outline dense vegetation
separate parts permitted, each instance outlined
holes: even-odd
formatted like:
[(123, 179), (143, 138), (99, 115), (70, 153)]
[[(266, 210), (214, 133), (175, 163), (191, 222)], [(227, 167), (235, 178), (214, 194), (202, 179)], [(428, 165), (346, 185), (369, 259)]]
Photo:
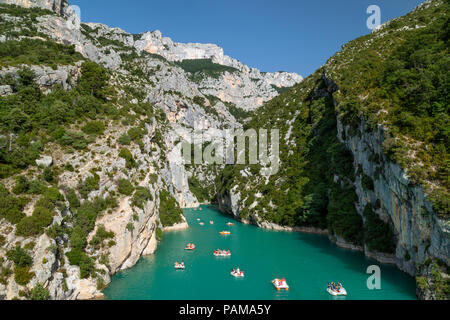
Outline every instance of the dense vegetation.
[(48, 38), (45, 34), (38, 32), (37, 27), (38, 18), (47, 15), (55, 15), (55, 13), (51, 11), (35, 7), (33, 8), (25, 8), (20, 6), (12, 5), (0, 4), (0, 34), (5, 36), (7, 40), (16, 39), (20, 37), (33, 37), (38, 36), (45, 39)]
[(45, 65), (53, 67), (55, 70), (57, 65), (68, 65), (84, 60), (81, 54), (75, 51), (74, 46), (67, 46), (51, 41), (36, 39), (23, 39), (19, 41), (11, 40), (0, 43), (0, 67), (11, 66), (15, 66), (23, 64), (32, 65)]
[(168, 192), (164, 190), (160, 190), (159, 195), (160, 202), (159, 215), (160, 219), (163, 226), (171, 226), (177, 223), (182, 222), (182, 211), (178, 203), (174, 197)]
[(207, 189), (202, 184), (198, 179), (193, 176), (192, 177), (188, 179), (189, 187), (190, 191), (192, 192), (200, 203), (206, 202), (210, 202), (211, 198)]
[[(5, 134), (0, 136), (0, 177), (4, 178), (32, 164), (43, 149), (44, 144), (53, 141), (65, 146), (83, 150), (89, 142), (89, 137), (85, 137), (83, 132), (72, 131), (67, 129), (69, 124), (85, 119), (94, 119), (100, 115), (114, 115), (116, 108), (105, 100), (109, 89), (107, 85), (108, 76), (105, 69), (92, 62), (85, 62), (82, 66), (82, 76), (77, 87), (67, 92), (59, 88), (46, 95), (42, 94), (35, 80), (35, 73), (30, 69), (24, 68), (18, 72), (19, 77), (16, 81), (11, 76), (10, 80), (14, 90), (14, 94), (0, 97), (0, 125), (2, 129), (0, 133)], [(97, 122), (90, 122), (84, 128), (87, 133), (101, 133), (102, 125)]]
[[(334, 81), (338, 84), (340, 91), (336, 96), (339, 103), (339, 110), (344, 122), (355, 129), (362, 115), (368, 122), (368, 131), (375, 129), (378, 123), (383, 123), (389, 130), (389, 134), (384, 144), (384, 152), (388, 157), (406, 168), (413, 183), (423, 185), (433, 202), (435, 211), (444, 219), (449, 219), (449, 175), (450, 171), (448, 155), (450, 118), (449, 101), (450, 66), (449, 45), (450, 37), (449, 20), (450, 14), (449, 3), (446, 1), (439, 5), (429, 4), (429, 8), (413, 11), (404, 17), (394, 20), (377, 33), (359, 38), (344, 46), (343, 50), (328, 61), (327, 67)], [(379, 37), (380, 32), (385, 35)]]
[[(436, 211), (442, 219), (448, 219), (449, 209), (448, 181), (449, 171), (448, 163), (449, 121), (448, 97), (450, 59), (448, 53), (449, 39), (448, 4), (416, 11), (391, 23), (379, 32), (362, 37), (344, 46), (342, 51), (331, 58), (325, 66), (299, 84), (265, 104), (245, 127), (250, 128), (280, 128), (280, 171), (275, 175), (264, 177), (259, 166), (227, 166), (219, 177), (217, 183), (220, 197), (225, 197), (236, 184), (240, 197), (240, 216), (246, 219), (255, 214), (262, 219), (289, 226), (311, 226), (328, 229), (331, 233), (357, 245), (366, 244), (370, 250), (393, 253), (395, 248), (395, 241), (391, 221), (383, 222), (376, 213), (378, 207), (369, 205), (365, 208), (363, 216), (359, 215), (355, 207), (357, 199), (354, 186), (358, 177), (365, 192), (374, 191), (375, 181), (359, 168), (353, 168), (353, 156), (337, 138), (337, 115), (350, 129), (350, 135), (360, 134), (361, 117), (365, 118), (368, 132), (375, 130), (380, 123), (386, 124), (389, 133), (383, 147), (387, 159), (391, 159), (406, 167), (413, 183), (419, 183), (425, 186)], [(370, 159), (378, 165), (376, 176), (383, 173), (382, 168), (384, 159), (378, 155), (372, 155)], [(331, 96), (332, 86), (324, 81), (324, 74), (338, 83)], [(335, 107), (332, 98), (339, 103)]]
[[(68, 230), (71, 249), (66, 255), (71, 265), (76, 265), (80, 267), (80, 278), (87, 278), (90, 276), (95, 276), (98, 271), (95, 268), (95, 260), (87, 254), (85, 250), (88, 244), (87, 239), (90, 232), (94, 230), (96, 220), (103, 212), (109, 208), (115, 208), (117, 204), (116, 200), (111, 197), (105, 199), (97, 198), (92, 201), (84, 201), (75, 211), (73, 226), (70, 230)], [(104, 240), (112, 238), (113, 234), (107, 232), (100, 227), (91, 245), (95, 246)]]
[(194, 80), (201, 80), (205, 76), (214, 78), (218, 78), (225, 72), (232, 73), (238, 71), (237, 69), (229, 66), (220, 65), (220, 64), (213, 63), (211, 59), (187, 59), (175, 63), (187, 72), (191, 73)]
[[(295, 88), (295, 93), (287, 92), (265, 104), (245, 127), (248, 128), (280, 128), (280, 159), (281, 165), (278, 174), (270, 176), (266, 182), (259, 176), (261, 167), (257, 165), (249, 166), (227, 166), (218, 181), (220, 193), (224, 193), (237, 182), (240, 186), (242, 205), (240, 215), (245, 218), (256, 212), (260, 218), (282, 225), (293, 226), (300, 225), (327, 228), (334, 234), (354, 243), (361, 244), (363, 239), (362, 227), (363, 223), (354, 206), (356, 196), (353, 185), (354, 175), (352, 166), (353, 158), (351, 154), (337, 139), (336, 119), (334, 107), (330, 94), (324, 91), (324, 84), (319, 71), (316, 74)], [(251, 182), (241, 175), (242, 169), (253, 175)], [(292, 127), (286, 126), (286, 120), (292, 120)], [(337, 181), (333, 180), (334, 175), (341, 178)], [(292, 148), (292, 141), (295, 141), (296, 148)], [(288, 139), (282, 139), (291, 131)], [(248, 209), (253, 203), (254, 209)]]

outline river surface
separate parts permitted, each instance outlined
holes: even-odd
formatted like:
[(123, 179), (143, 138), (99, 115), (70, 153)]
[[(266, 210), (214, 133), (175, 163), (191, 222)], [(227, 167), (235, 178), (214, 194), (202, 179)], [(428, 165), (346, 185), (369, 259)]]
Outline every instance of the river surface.
[[(324, 236), (289, 232), (280, 232), (264, 230), (251, 225), (244, 225), (219, 212), (212, 206), (203, 206), (196, 209), (185, 209), (184, 213), (190, 226), (187, 230), (164, 233), (163, 238), (154, 255), (144, 257), (132, 268), (121, 272), (112, 277), (112, 283), (103, 291), (107, 299), (123, 299), (140, 300), (144, 299), (173, 300), (262, 299), (266, 300), (279, 299), (415, 299), (415, 280), (391, 265), (383, 265), (367, 258), (361, 253), (338, 248)], [(369, 276), (366, 272), (367, 267), (375, 264), (381, 267), (381, 290), (369, 290), (366, 283)], [(347, 297), (332, 297), (326, 291), (327, 282), (342, 282), (348, 293)], [(285, 277), (290, 287), (290, 291), (277, 291), (271, 283), (271, 279)], [(215, 257), (212, 252), (216, 249), (231, 249), (231, 257)], [(232, 267), (239, 267), (245, 271), (245, 278), (235, 278), (230, 275)], [(174, 270), (174, 261), (184, 261), (186, 270)], [(184, 251), (185, 245), (190, 242), (196, 245), (195, 251)], [(218, 233), (223, 230), (231, 231), (231, 235), (222, 236)], [(235, 226), (227, 226), (226, 222), (233, 222)], [(197, 219), (205, 223), (202, 227)]]

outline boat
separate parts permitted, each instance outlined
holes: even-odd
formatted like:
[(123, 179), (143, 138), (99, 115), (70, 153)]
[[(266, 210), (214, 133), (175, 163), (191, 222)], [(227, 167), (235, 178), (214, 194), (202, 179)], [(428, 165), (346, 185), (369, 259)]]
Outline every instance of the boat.
[(228, 222), (227, 225), (229, 226), (233, 226), (235, 225), (231, 222)]
[(185, 266), (183, 262), (181, 263), (177, 263), (177, 262), (174, 264), (175, 268), (175, 269), (180, 270), (184, 270), (185, 268)]
[(210, 221), (210, 224), (213, 225), (215, 223), (212, 221)]
[(244, 271), (243, 271), (238, 268), (235, 269), (234, 268), (231, 272), (231, 275), (237, 278), (242, 277), (244, 277)]
[(230, 250), (226, 251), (228, 250), (224, 250), (216, 249), (218, 250), (214, 250), (213, 253), (216, 256), (231, 256), (231, 254)]
[(327, 288), (327, 292), (331, 295), (336, 296), (346, 296), (347, 294), (346, 290), (345, 289), (345, 288), (338, 289), (340, 290), (338, 291), (334, 290), (330, 288)]
[(197, 221), (200, 221), (200, 218), (197, 218)]
[(345, 288), (339, 283), (338, 282), (336, 286), (333, 282), (332, 284), (328, 284), (327, 292), (331, 295), (336, 296), (346, 296), (347, 294), (347, 292)]
[(273, 280), (272, 283), (278, 291), (283, 289), (287, 291), (288, 289), (289, 291), (289, 287), (285, 279), (286, 278), (279, 279), (277, 278)]
[(205, 224), (202, 222), (198, 223), (202, 226)]
[(191, 251), (195, 249), (195, 245), (194, 244), (190, 244), (190, 242), (185, 248), (185, 250), (191, 250)]
[(229, 235), (232, 233), (228, 231), (221, 231), (220, 234), (223, 235)]

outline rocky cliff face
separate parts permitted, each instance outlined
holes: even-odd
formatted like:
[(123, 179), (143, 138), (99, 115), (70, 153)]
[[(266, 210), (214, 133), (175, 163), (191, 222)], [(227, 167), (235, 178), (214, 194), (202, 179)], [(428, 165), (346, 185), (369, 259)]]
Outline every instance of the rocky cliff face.
[[(450, 265), (450, 229), (435, 213), (422, 188), (411, 183), (406, 173), (399, 165), (387, 160), (383, 154), (382, 148), (385, 137), (385, 129), (380, 124), (375, 131), (368, 130), (363, 119), (361, 119), (358, 135), (350, 136), (349, 127), (343, 126), (341, 121), (338, 121), (339, 136), (342, 141), (353, 153), (355, 161), (355, 168), (361, 167), (364, 173), (374, 181), (374, 191), (363, 189), (360, 176), (356, 180), (355, 185), (358, 198), (356, 205), (358, 212), (362, 215), (364, 209), (368, 203), (378, 208), (376, 212), (382, 220), (388, 221), (392, 224), (398, 239), (395, 255), (395, 262), (400, 269), (413, 276), (417, 275), (418, 267), (422, 265), (427, 257), (439, 258)], [(371, 161), (375, 156), (382, 160), (377, 162)]]
[(262, 73), (258, 70), (254, 68), (250, 68), (239, 61), (224, 54), (223, 49), (214, 44), (186, 43), (176, 43), (167, 37), (163, 37), (160, 31), (156, 31), (143, 33), (140, 39), (133, 44), (140, 51), (144, 50), (149, 53), (161, 55), (170, 61), (178, 61), (196, 59), (212, 59), (213, 62), (235, 68), (255, 79), (265, 79), (269, 84), (273, 84), (279, 87), (290, 87), (299, 82), (303, 79), (299, 74), (285, 72), (269, 73)]
[(68, 5), (67, 0), (0, 0), (0, 3), (6, 4), (15, 5), (27, 8), (40, 7), (38, 8), (44, 9), (55, 12), (58, 15), (66, 17), (72, 14), (72, 11)]
[[(194, 174), (202, 181), (212, 184), (218, 172), (185, 166), (181, 158), (181, 140), (190, 141), (192, 129), (204, 130), (204, 144), (221, 137), (221, 128), (241, 128), (229, 106), (240, 109), (255, 109), (264, 102), (278, 95), (277, 88), (291, 86), (302, 80), (301, 76), (291, 73), (262, 73), (224, 55), (222, 49), (214, 45), (175, 43), (156, 32), (133, 36), (120, 29), (94, 23), (82, 24), (65, 0), (1, 0), (0, 4), (14, 4), (31, 10), (35, 8), (46, 9), (37, 15), (33, 27), (20, 35), (22, 29), (29, 29), (25, 17), (3, 13), (4, 21), (14, 21), (16, 34), (0, 31), (0, 42), (27, 39), (30, 32), (37, 32), (37, 39), (71, 46), (87, 60), (96, 62), (109, 70), (109, 83), (119, 97), (118, 108), (131, 108), (124, 121), (106, 121), (103, 134), (90, 140), (86, 149), (67, 151), (59, 145), (50, 143), (43, 148), (41, 161), (20, 173), (38, 179), (39, 165), (58, 171), (58, 188), (62, 195), (69, 190), (78, 190), (83, 181), (97, 181), (98, 186), (88, 191), (81, 203), (95, 202), (99, 199), (115, 199), (115, 206), (100, 214), (87, 238), (88, 245), (85, 252), (94, 262), (95, 276), (82, 276), (80, 267), (69, 263), (72, 240), (67, 232), (72, 228), (78, 212), (65, 198), (64, 208), (58, 210), (49, 229), (59, 230), (56, 234), (25, 238), (16, 235), (16, 226), (4, 220), (0, 220), (0, 231), (6, 238), (0, 250), (0, 272), (0, 299), (24, 298), (37, 284), (42, 284), (49, 292), (51, 299), (90, 299), (102, 296), (101, 289), (110, 282), (110, 276), (135, 264), (142, 255), (152, 254), (157, 248), (156, 229), (167, 231), (188, 227), (185, 220), (172, 226), (162, 226), (159, 215), (161, 190), (167, 190), (183, 208), (199, 206), (196, 196), (191, 192), (188, 179)], [(82, 75), (82, 61), (60, 65), (28, 65), (35, 76), (34, 80), (43, 94), (50, 94), (58, 87), (68, 91), (76, 88)], [(18, 244), (32, 254), (31, 280), (25, 285), (16, 284), (13, 263), (6, 254)], [(193, 80), (193, 74), (174, 63), (186, 59), (210, 59), (214, 64), (234, 67), (234, 72), (223, 72), (213, 78), (200, 70)], [(130, 117), (146, 124), (140, 127), (145, 133), (139, 142), (126, 145), (133, 161), (132, 167), (120, 153), (124, 146), (118, 142), (132, 127), (128, 122)], [(9, 83), (19, 81), (22, 64), (0, 69), (0, 79), (10, 79), (0, 86), (0, 95), (4, 97), (17, 94), (17, 86)], [(148, 198), (141, 206), (137, 206), (133, 197), (121, 194), (118, 189), (120, 180), (130, 180), (135, 186), (150, 190)], [(135, 115), (141, 104), (151, 104), (152, 116)], [(31, 200), (24, 209), (26, 216), (32, 216), (37, 196), (29, 196)], [(0, 139), (9, 139), (11, 151), (17, 135), (1, 131)], [(15, 175), (1, 180), (10, 193), (15, 184)], [(98, 234), (107, 231), (109, 240), (98, 243)], [(78, 124), (66, 129), (80, 132)], [(137, 98), (131, 97), (129, 90), (133, 90)], [(74, 194), (81, 199), (79, 191)]]

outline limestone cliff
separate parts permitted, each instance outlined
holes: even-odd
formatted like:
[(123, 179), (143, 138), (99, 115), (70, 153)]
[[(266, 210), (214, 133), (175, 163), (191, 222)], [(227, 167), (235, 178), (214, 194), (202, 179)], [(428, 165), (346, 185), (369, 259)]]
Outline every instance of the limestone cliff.
[[(17, 97), (24, 72), (33, 80), (26, 84), (39, 90), (38, 98), (55, 95), (58, 90), (75, 93), (83, 76), (83, 65), (90, 60), (105, 68), (109, 87), (113, 89), (100, 104), (93, 97), (75, 98), (68, 109), (80, 104), (86, 108), (87, 118), (65, 126), (66, 134), (59, 143), (51, 139), (39, 147), (39, 159), (2, 179), (0, 190), (14, 201), (18, 201), (13, 190), (20, 174), (38, 182), (42, 180), (41, 173), (45, 168), (57, 176), (53, 183), (39, 182), (41, 188), (56, 187), (58, 206), (50, 224), (32, 236), (22, 237), (17, 235), (17, 224), (0, 218), (0, 272), (0, 299), (26, 299), (38, 283), (48, 290), (50, 299), (90, 299), (102, 296), (101, 290), (110, 282), (110, 276), (135, 264), (142, 255), (151, 254), (157, 249), (157, 231), (187, 228), (187, 223), (182, 215), (174, 225), (161, 223), (160, 193), (165, 191), (183, 208), (199, 206), (199, 202), (190, 189), (189, 178), (193, 176), (193, 167), (185, 166), (181, 158), (181, 140), (190, 141), (190, 134), (193, 129), (205, 130), (205, 144), (221, 136), (220, 129), (242, 127), (235, 115), (236, 110), (257, 108), (264, 102), (278, 95), (276, 88), (291, 86), (303, 80), (299, 75), (286, 73), (264, 74), (224, 55), (222, 49), (213, 45), (191, 44), (178, 44), (155, 33), (145, 33), (137, 37), (122, 30), (95, 23), (83, 24), (64, 0), (1, 0), (0, 10), (1, 20), (9, 25), (0, 31), (0, 43), (13, 42), (20, 46), (21, 41), (36, 41), (35, 45), (60, 45), (59, 52), (67, 50), (66, 60), (7, 65), (0, 70), (0, 97), (6, 99)], [(194, 75), (175, 63), (187, 59), (199, 59), (210, 58), (213, 64), (234, 67), (212, 77), (201, 70)], [(17, 245), (26, 251), (32, 262), (22, 274), (27, 279), (19, 279), (17, 265), (7, 256)], [(15, 152), (20, 146), (17, 133), (2, 127), (0, 131), (0, 150), (7, 146), (8, 152)], [(40, 199), (39, 193), (24, 193), (27, 203), (22, 209), (25, 217), (32, 218)], [(74, 250), (74, 229), (82, 226), (89, 230), (81, 251)], [(204, 168), (195, 168), (197, 178), (212, 185), (217, 173)], [(101, 122), (101, 133), (84, 136), (82, 129), (88, 122)], [(103, 104), (117, 110), (118, 114), (96, 119), (95, 112)], [(94, 224), (80, 222), (80, 210), (88, 215), (96, 214)], [(47, 114), (70, 112), (62, 109), (66, 102), (58, 101), (59, 105)], [(122, 190), (121, 183), (134, 190), (131, 194)], [(160, 50), (158, 41), (168, 43), (169, 51), (164, 47)], [(10, 10), (4, 4), (20, 6)], [(63, 140), (75, 146), (67, 146)], [(138, 190), (142, 198), (137, 199)]]

